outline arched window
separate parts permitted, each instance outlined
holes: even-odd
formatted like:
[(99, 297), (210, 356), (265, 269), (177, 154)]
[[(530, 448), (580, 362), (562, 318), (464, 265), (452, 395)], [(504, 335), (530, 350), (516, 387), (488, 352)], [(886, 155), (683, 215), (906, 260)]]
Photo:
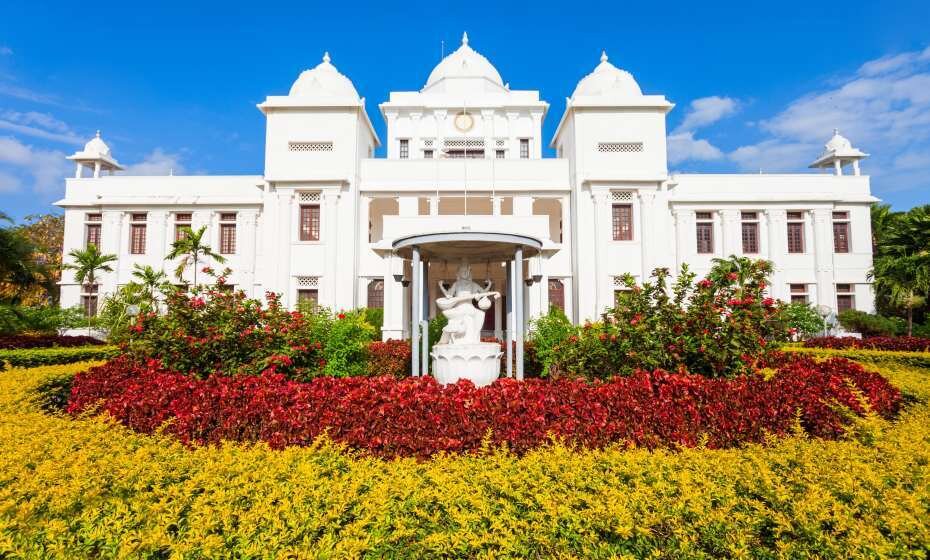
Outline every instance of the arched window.
[(384, 308), (384, 281), (380, 279), (376, 279), (369, 282), (367, 290), (367, 307), (372, 308)]
[(562, 311), (565, 312), (564, 297), (564, 285), (562, 281), (557, 279), (549, 279), (548, 284), (549, 304), (556, 307)]

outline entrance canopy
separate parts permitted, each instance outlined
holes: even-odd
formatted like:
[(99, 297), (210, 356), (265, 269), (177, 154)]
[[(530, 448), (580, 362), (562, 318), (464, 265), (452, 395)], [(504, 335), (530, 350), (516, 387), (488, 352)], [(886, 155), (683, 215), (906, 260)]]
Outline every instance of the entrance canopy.
[(541, 253), (543, 244), (538, 238), (516, 234), (461, 231), (458, 232), (420, 234), (401, 238), (394, 241), (392, 246), (395, 254), (407, 259), (412, 257), (413, 247), (418, 247), (421, 259), (429, 259), (484, 261), (511, 261), (517, 248), (522, 248), (524, 258)]
[(495, 233), (464, 230), (464, 231), (418, 234), (398, 238), (391, 244), (394, 254), (412, 261), (411, 334), (412, 357), (411, 364), (412, 376), (425, 375), (429, 368), (428, 343), (421, 346), (419, 332), (428, 333), (428, 325), (423, 316), (425, 291), (423, 285), (425, 271), (423, 261), (434, 260), (502, 261), (506, 263), (509, 295), (506, 299), (510, 323), (505, 343), (507, 371), (508, 377), (513, 374), (512, 367), (516, 365), (516, 378), (523, 380), (524, 294), (524, 261), (526, 257), (541, 254), (544, 243), (538, 238), (512, 233)]

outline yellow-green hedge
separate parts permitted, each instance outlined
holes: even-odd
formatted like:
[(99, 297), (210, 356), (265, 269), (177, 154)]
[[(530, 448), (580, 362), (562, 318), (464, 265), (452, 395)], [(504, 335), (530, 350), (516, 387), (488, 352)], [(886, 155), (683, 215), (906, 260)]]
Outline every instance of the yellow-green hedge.
[(277, 557), (372, 558), (440, 557), (715, 558), (724, 556), (806, 558), (894, 557), (925, 558), (930, 544), (930, 392), (927, 371), (904, 366), (884, 367), (885, 374), (923, 401), (912, 405), (894, 424), (873, 417), (859, 423), (855, 434), (847, 441), (817, 441), (798, 436), (740, 450), (643, 451), (639, 450), (574, 451), (556, 445), (518, 457), (499, 450), (480, 456), (446, 456), (423, 462), (407, 459), (388, 461), (352, 456), (331, 445), (273, 451), (259, 444), (188, 449), (166, 437), (145, 437), (99, 419), (73, 419), (42, 413), (34, 387), (58, 385), (82, 366), (73, 365), (9, 371), (0, 378), (0, 557), (263, 558)]
[(822, 357), (838, 356), (861, 362), (873, 364), (881, 364), (885, 363), (910, 366), (919, 368), (930, 369), (930, 352), (914, 352), (859, 349), (839, 349), (811, 348), (794, 345), (787, 345), (784, 349), (788, 351), (802, 353)]
[(19, 349), (6, 349), (0, 350), (0, 372), (7, 367), (34, 368), (33, 367), (76, 363), (91, 360), (105, 359), (118, 355), (119, 349), (115, 346), (90, 346), (37, 348)]

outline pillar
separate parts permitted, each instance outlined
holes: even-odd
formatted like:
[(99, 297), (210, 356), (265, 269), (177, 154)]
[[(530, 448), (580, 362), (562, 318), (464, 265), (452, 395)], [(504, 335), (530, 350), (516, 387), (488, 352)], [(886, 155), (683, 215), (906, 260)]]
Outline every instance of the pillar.
[(513, 378), (513, 350), (514, 326), (513, 316), (515, 292), (513, 288), (514, 284), (514, 269), (512, 261), (507, 261), (506, 266), (506, 275), (507, 293), (505, 314), (506, 322), (506, 338), (505, 342), (506, 362), (506, 374), (508, 378)]
[(523, 362), (524, 344), (524, 295), (523, 282), (524, 278), (523, 271), (523, 250), (522, 246), (518, 246), (515, 252), (514, 262), (515, 276), (514, 288), (515, 290), (515, 311), (514, 315), (516, 343), (516, 380), (523, 380), (524, 376), (524, 366)]
[(412, 246), (412, 266), (411, 270), (412, 280), (411, 286), (412, 290), (411, 297), (411, 344), (412, 348), (411, 361), (411, 375), (417, 377), (419, 372), (420, 350), (419, 326), (421, 299), (419, 296), (420, 292), (420, 254), (418, 246)]

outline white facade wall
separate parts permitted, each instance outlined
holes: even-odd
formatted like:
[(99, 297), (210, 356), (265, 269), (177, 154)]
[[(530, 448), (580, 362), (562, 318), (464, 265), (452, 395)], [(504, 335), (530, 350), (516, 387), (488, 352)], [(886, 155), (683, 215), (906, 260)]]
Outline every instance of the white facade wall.
[[(280, 293), (286, 305), (295, 305), (299, 288), (314, 286), (321, 304), (339, 310), (367, 305), (369, 282), (384, 282), (385, 338), (409, 336), (409, 263), (392, 254), (391, 242), (406, 235), (467, 230), (520, 233), (541, 239), (544, 254), (527, 262), (527, 274), (539, 280), (525, 289), (526, 314), (530, 319), (549, 309), (548, 279), (562, 281), (566, 314), (577, 322), (596, 318), (613, 303), (618, 278), (627, 272), (643, 282), (657, 266), (677, 270), (685, 262), (699, 275), (708, 272), (714, 258), (743, 254), (741, 212), (756, 212), (759, 219), (759, 252), (747, 256), (770, 259), (777, 265), (770, 294), (788, 300), (790, 284), (805, 284), (810, 302), (836, 309), (836, 284), (852, 284), (856, 308), (871, 311), (875, 306), (867, 275), (872, 260), (869, 206), (873, 201), (868, 176), (813, 173), (767, 175), (729, 174), (667, 174), (665, 117), (672, 106), (663, 96), (642, 95), (632, 78), (606, 61), (580, 83), (562, 116), (553, 143), (557, 158), (542, 158), (541, 125), (549, 106), (533, 91), (510, 91), (486, 60), (464, 46), (437, 67), (423, 91), (394, 93), (379, 108), (387, 123), (386, 159), (371, 158), (378, 143), (365, 110), (365, 102), (328, 61), (302, 75), (289, 96), (271, 97), (259, 106), (267, 118), (265, 168), (262, 176), (224, 177), (130, 177), (119, 175), (67, 180), (65, 198), (57, 203), (65, 210), (65, 253), (84, 246), (86, 214), (102, 213), (101, 251), (119, 256), (114, 271), (100, 276), (100, 294), (105, 294), (130, 281), (134, 263), (172, 272), (175, 264), (163, 261), (174, 238), (174, 214), (191, 212), (194, 228), (207, 225), (211, 247), (219, 248), (219, 213), (237, 212), (236, 253), (229, 256), (230, 282), (255, 298), (267, 291)], [(301, 241), (299, 233), (301, 204), (320, 205), (320, 240)], [(129, 254), (130, 215), (147, 212), (147, 240), (144, 255)], [(697, 253), (695, 212), (710, 212), (713, 220), (713, 254)], [(633, 238), (623, 241), (613, 240), (613, 205), (632, 206)], [(804, 214), (804, 252), (787, 252), (787, 211)], [(849, 253), (834, 252), (833, 212), (848, 212), (851, 236)], [(484, 159), (451, 159), (441, 151), (465, 139), (483, 142)], [(81, 290), (68, 270), (62, 278), (62, 305), (79, 305)], [(489, 276), (501, 287), (505, 280), (501, 263), (473, 263), (476, 277)], [(431, 262), (428, 273), (432, 299), (436, 281), (449, 274), (449, 263)], [(507, 314), (495, 309), (493, 331), (499, 335), (506, 328)], [(520, 158), (520, 139), (529, 140), (528, 157)], [(463, 128), (455, 118), (467, 112), (471, 125)], [(455, 56), (471, 62), (460, 67), (446, 61)], [(408, 157), (400, 158), (401, 139), (408, 141)], [(481, 76), (467, 74), (468, 68), (479, 68)]]

